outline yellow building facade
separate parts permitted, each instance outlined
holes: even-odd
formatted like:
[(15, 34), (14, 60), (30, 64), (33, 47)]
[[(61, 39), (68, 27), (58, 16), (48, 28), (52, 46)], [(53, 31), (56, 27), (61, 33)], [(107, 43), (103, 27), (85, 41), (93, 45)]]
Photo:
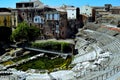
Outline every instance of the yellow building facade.
[(4, 26), (14, 28), (12, 27), (16, 27), (18, 23), (16, 22), (18, 22), (17, 19), (17, 10), (8, 8), (0, 8), (0, 26)]
[(12, 27), (10, 26), (12, 26), (11, 19), (12, 21), (11, 17), (11, 13), (9, 12), (0, 12), (0, 26)]

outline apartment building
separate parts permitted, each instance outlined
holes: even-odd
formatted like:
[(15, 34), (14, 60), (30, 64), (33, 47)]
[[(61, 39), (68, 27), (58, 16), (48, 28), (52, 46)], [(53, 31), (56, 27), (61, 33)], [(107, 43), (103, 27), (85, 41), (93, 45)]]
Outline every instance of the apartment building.
[(120, 6), (113, 6), (111, 9), (112, 14), (120, 14)]
[(34, 25), (40, 29), (41, 29), (41, 37), (39, 37), (43, 39), (54, 38), (58, 38), (56, 39), (62, 38), (66, 38), (67, 36), (67, 14), (65, 10), (61, 9), (52, 8), (48, 6), (46, 6), (41, 2), (38, 0), (31, 0), (28, 2), (20, 2), (16, 3), (16, 10), (18, 14), (18, 23), (25, 21), (30, 25)]
[(29, 23), (31, 26), (33, 23), (37, 24), (37, 23), (41, 24), (42, 22), (38, 20), (40, 19), (44, 19), (42, 17), (43, 15), (43, 11), (45, 7), (43, 4), (44, 3), (42, 3), (38, 0), (31, 0), (27, 2), (20, 2), (16, 3), (16, 11), (18, 11), (18, 23), (25, 21)]
[(75, 6), (63, 5), (61, 8), (65, 9), (67, 13), (67, 19), (69, 20), (73, 19), (74, 21), (77, 17), (76, 16), (77, 13), (76, 8)]
[(95, 20), (95, 10), (90, 6), (89, 5), (85, 5), (85, 6), (80, 7), (80, 13), (82, 16), (82, 18), (84, 23), (90, 22), (94, 22)]
[(11, 9), (5, 8), (0, 8), (0, 26), (4, 26), (11, 27), (12, 25), (11, 21), (11, 17), (12, 13), (11, 14)]
[(97, 21), (108, 22), (117, 22), (113, 20), (117, 19), (116, 20), (120, 17), (119, 15), (120, 13), (120, 6), (113, 6), (110, 4), (106, 4), (103, 6), (95, 6), (97, 7), (93, 6), (95, 7), (91, 7), (95, 9), (95, 18)]
[(45, 12), (45, 21), (46, 19), (45, 27), (46, 33), (44, 34), (48, 37), (53, 37), (54, 39), (54, 37), (58, 39), (60, 38), (64, 38), (62, 39), (67, 38), (67, 34), (68, 36), (67, 32), (68, 28), (67, 27), (67, 12), (66, 12), (63, 10), (64, 11), (58, 10), (55, 11), (50, 12), (52, 11), (49, 12)]

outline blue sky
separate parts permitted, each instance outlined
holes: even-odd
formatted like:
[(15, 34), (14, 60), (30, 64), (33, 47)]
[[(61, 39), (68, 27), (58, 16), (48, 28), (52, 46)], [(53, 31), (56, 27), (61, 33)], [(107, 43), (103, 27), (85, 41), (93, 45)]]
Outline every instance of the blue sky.
[[(112, 4), (114, 6), (120, 6), (120, 0), (39, 0), (42, 2), (46, 5), (53, 6), (61, 6), (63, 4), (72, 5), (78, 7), (85, 5), (96, 6), (105, 6), (103, 5), (107, 3), (108, 4)], [(15, 4), (16, 2), (25, 1), (30, 1), (28, 0), (0, 0), (0, 7), (10, 7), (15, 8)]]

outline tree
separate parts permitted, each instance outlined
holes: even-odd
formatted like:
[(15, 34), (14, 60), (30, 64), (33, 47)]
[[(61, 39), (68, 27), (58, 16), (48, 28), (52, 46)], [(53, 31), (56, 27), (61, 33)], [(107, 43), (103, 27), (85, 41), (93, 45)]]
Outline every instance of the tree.
[(30, 26), (25, 22), (21, 22), (23, 23), (19, 23), (17, 27), (12, 33), (12, 34), (11, 38), (16, 41), (26, 40), (31, 41), (33, 40), (40, 35), (40, 32), (38, 28), (34, 26)]

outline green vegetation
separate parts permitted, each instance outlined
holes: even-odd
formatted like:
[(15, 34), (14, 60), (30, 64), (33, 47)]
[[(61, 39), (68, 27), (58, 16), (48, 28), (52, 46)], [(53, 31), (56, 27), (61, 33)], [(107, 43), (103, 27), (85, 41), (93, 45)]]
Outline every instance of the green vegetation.
[(69, 67), (68, 67), (70, 64), (72, 59), (71, 58), (67, 58), (65, 62), (64, 62), (60, 68), (63, 69), (69, 69)]
[(14, 58), (14, 59), (3, 62), (0, 63), (1, 64), (6, 65), (10, 65), (21, 60), (26, 59), (38, 54), (37, 52), (34, 52), (21, 56)]
[[(45, 54), (43, 57), (40, 57), (33, 60), (27, 62), (23, 64), (18, 65), (20, 66), (14, 67), (19, 70), (24, 70), (25, 71), (29, 69), (33, 69), (46, 70), (46, 69), (50, 71), (55, 71), (53, 70), (57, 68), (58, 69), (69, 69), (69, 67), (68, 67), (71, 62), (72, 58), (73, 57), (67, 57), (67, 59), (63, 59), (62, 57), (56, 57), (57, 58), (51, 59), (50, 55), (51, 57), (51, 55)], [(11, 60), (6, 61), (1, 63), (2, 64), (6, 66), (6, 65), (10, 65), (17, 62), (22, 60), (25, 59), (26, 59), (38, 54), (39, 53), (35, 53), (34, 52), (27, 54), (23, 56), (17, 57)], [(45, 57), (45, 55), (48, 55), (50, 57)], [(52, 55), (53, 56), (55, 57), (57, 55)]]
[(30, 26), (25, 22), (21, 22), (23, 23), (18, 24), (17, 28), (12, 32), (11, 39), (18, 41), (24, 40), (28, 40), (29, 41), (33, 40), (40, 35), (40, 30), (34, 26)]
[(49, 50), (63, 52), (67, 52), (65, 53), (73, 51), (72, 50), (72, 49), (69, 43), (63, 42), (58, 42), (50, 41), (46, 41), (48, 42), (43, 42), (37, 43), (33, 42), (31, 46), (31, 47), (35, 47), (36, 48)]
[(54, 69), (55, 68), (60, 68), (64, 69), (62, 68), (67, 69), (69, 64), (70, 64), (71, 58), (65, 60), (65, 59), (59, 57), (54, 59), (51, 59), (47, 57), (42, 57), (37, 59), (36, 59), (28, 62), (24, 64), (22, 64), (16, 67), (16, 69), (20, 70), (24, 70), (25, 71), (29, 69), (41, 69), (39, 70), (44, 69), (42, 70), (46, 69), (50, 71)]
[(13, 64), (14, 62), (10, 60), (11, 61), (7, 61), (3, 63), (4, 66)]

